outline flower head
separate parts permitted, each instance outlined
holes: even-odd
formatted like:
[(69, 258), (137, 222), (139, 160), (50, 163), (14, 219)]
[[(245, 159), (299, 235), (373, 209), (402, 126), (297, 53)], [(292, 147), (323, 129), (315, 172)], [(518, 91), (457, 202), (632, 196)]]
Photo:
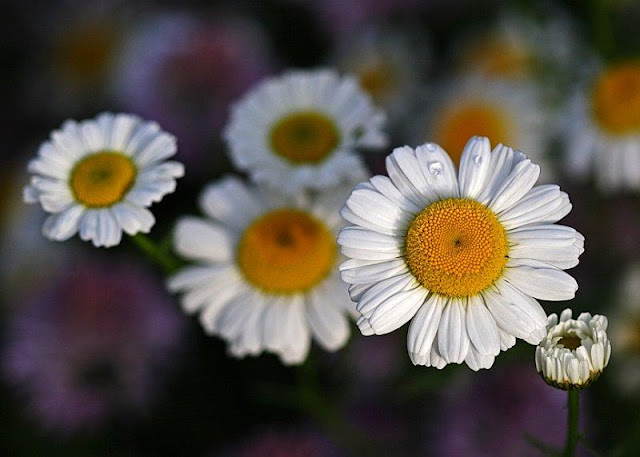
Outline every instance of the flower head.
[(375, 109), (370, 98), (351, 77), (341, 77), (333, 71), (325, 70), (310, 71), (294, 71), (266, 80), (247, 94), (232, 107), (231, 120), (225, 129), (224, 136), (228, 144), (232, 161), (241, 169), (247, 170), (255, 181), (276, 188), (285, 193), (294, 193), (303, 188), (326, 189), (362, 174), (364, 169), (361, 160), (355, 152), (356, 147), (380, 147), (386, 143), (386, 138), (381, 130), (384, 119), (383, 114)]
[(574, 96), (570, 109), (566, 139), (567, 149), (566, 166), (569, 172), (577, 177), (585, 177), (591, 172), (595, 173), (597, 182), (604, 191), (629, 190), (640, 191), (640, 59), (619, 62), (601, 68), (593, 80)]
[(545, 335), (546, 315), (537, 300), (566, 300), (572, 298), (577, 288), (575, 280), (562, 270), (575, 266), (583, 249), (584, 237), (571, 228), (554, 224), (572, 209), (567, 196), (554, 185), (534, 186), (540, 169), (521, 152), (499, 144), (492, 152), (487, 138), (474, 136), (464, 148), (457, 177), (453, 161), (439, 145), (428, 143), (415, 149), (406, 146), (395, 149), (387, 159), (389, 177), (376, 176), (356, 187), (342, 210), (342, 216), (354, 225), (341, 230), (338, 240), (344, 254), (352, 259), (341, 265), (342, 279), (351, 284), (349, 291), (361, 316), (356, 323), (364, 335), (389, 333), (412, 319), (408, 335), (409, 354), (414, 364), (442, 367), (449, 363), (466, 363), (474, 370), (491, 367), (497, 353), (514, 345), (516, 336), (536, 345)]
[(228, 177), (207, 187), (201, 196), (201, 208), (208, 218), (184, 217), (175, 228), (174, 247), (179, 254), (198, 263), (179, 272), (170, 279), (168, 285), (171, 290), (185, 292), (181, 302), (186, 312), (200, 312), (200, 321), (207, 332), (221, 337), (229, 341), (231, 354), (238, 357), (256, 355), (265, 350), (278, 354), (285, 364), (303, 363), (307, 355), (312, 335), (325, 350), (334, 351), (344, 346), (349, 334), (347, 313), (351, 306), (345, 285), (340, 281), (337, 267), (339, 252), (334, 236), (342, 225), (337, 211), (346, 199), (347, 189), (309, 196), (286, 197), (246, 185), (236, 178)]
[(86, 120), (79, 123), (71, 120), (64, 123), (61, 129), (53, 132), (50, 140), (41, 145), (37, 157), (29, 163), (29, 171), (33, 174), (30, 184), (24, 188), (24, 200), (28, 203), (40, 203), (46, 212), (53, 213), (44, 223), (43, 234), (50, 239), (60, 241), (66, 240), (78, 232), (83, 240), (92, 240), (94, 245), (108, 247), (119, 244), (123, 231), (131, 235), (140, 232), (148, 232), (155, 223), (154, 215), (146, 208), (175, 190), (176, 179), (185, 173), (181, 163), (165, 160), (176, 153), (176, 142), (174, 137), (162, 131), (155, 122), (146, 122), (134, 115), (104, 113), (92, 120)]
[(548, 321), (547, 333), (536, 349), (535, 360), (537, 369), (547, 383), (557, 388), (566, 390), (576, 388), (586, 388), (597, 379), (608, 364), (611, 352), (611, 345), (606, 333), (608, 322), (605, 316), (583, 313), (576, 319), (572, 319), (572, 309), (565, 309), (561, 314), (559, 319), (555, 313), (549, 316)]

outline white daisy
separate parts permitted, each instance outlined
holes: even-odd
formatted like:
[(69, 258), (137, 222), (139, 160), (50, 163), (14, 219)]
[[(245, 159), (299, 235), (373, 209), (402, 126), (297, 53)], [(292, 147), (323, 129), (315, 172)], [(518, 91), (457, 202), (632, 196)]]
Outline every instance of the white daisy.
[(327, 70), (311, 71), (292, 71), (267, 80), (251, 91), (232, 107), (231, 120), (224, 132), (224, 137), (228, 144), (232, 161), (240, 169), (247, 170), (255, 181), (276, 187), (282, 192), (293, 193), (302, 188), (325, 189), (337, 185), (340, 181), (363, 173), (363, 163), (354, 150), (358, 147), (371, 148), (384, 146), (387, 138), (381, 129), (384, 122), (384, 115), (373, 107), (371, 100), (351, 77), (340, 77), (334, 72)]
[(420, 123), (414, 127), (415, 131), (411, 136), (420, 144), (426, 141), (435, 142), (448, 152), (457, 166), (460, 162), (461, 154), (469, 138), (473, 136), (486, 136), (494, 144), (509, 144), (518, 149), (529, 152), (544, 171), (542, 181), (549, 182), (553, 176), (553, 169), (544, 156), (552, 132), (549, 114), (541, 102), (541, 95), (533, 82), (529, 81), (490, 80), (475, 77), (455, 81), (442, 89), (439, 101), (435, 101)]
[(605, 316), (583, 313), (576, 319), (572, 319), (572, 309), (566, 309), (561, 314), (559, 320), (556, 314), (549, 315), (547, 334), (536, 349), (535, 359), (537, 371), (541, 374), (547, 383), (555, 387), (566, 390), (587, 387), (598, 378), (609, 362), (611, 351), (611, 345), (606, 333), (608, 321)]
[(474, 370), (491, 367), (496, 355), (514, 345), (516, 337), (535, 345), (545, 336), (546, 314), (536, 299), (565, 300), (574, 298), (577, 282), (562, 270), (576, 265), (583, 250), (583, 236), (571, 228), (554, 224), (571, 210), (568, 196), (555, 185), (535, 186), (540, 168), (520, 152), (499, 144), (492, 152), (487, 137), (473, 137), (462, 154), (458, 177), (452, 160), (440, 146), (430, 142), (415, 149), (406, 146), (395, 149), (386, 162), (389, 177), (376, 176), (356, 187), (340, 214), (354, 225), (343, 229), (338, 238), (343, 253), (351, 259), (341, 265), (342, 278), (351, 285), (349, 290), (360, 314), (357, 324), (364, 335), (389, 333), (412, 319), (408, 334), (408, 350), (413, 363), (441, 368), (448, 363), (466, 363)]
[(277, 354), (285, 364), (300, 364), (306, 359), (312, 335), (325, 350), (334, 351), (343, 346), (349, 335), (347, 311), (353, 309), (345, 284), (340, 280), (338, 271), (339, 251), (335, 238), (342, 221), (338, 212), (349, 192), (346, 188), (310, 197), (302, 194), (292, 198), (266, 192), (262, 189), (250, 187), (233, 177), (227, 177), (205, 189), (200, 200), (201, 209), (209, 218), (184, 217), (175, 227), (174, 248), (182, 256), (196, 261), (197, 265), (185, 268), (169, 279), (169, 290), (184, 292), (181, 303), (187, 313), (199, 312), (202, 325), (207, 333), (219, 336), (228, 341), (231, 355), (241, 357), (267, 351)]
[(94, 245), (109, 247), (119, 244), (123, 231), (131, 235), (140, 232), (148, 232), (155, 222), (154, 216), (146, 208), (175, 190), (176, 179), (184, 175), (183, 165), (177, 162), (164, 160), (176, 153), (176, 142), (174, 137), (162, 131), (155, 122), (146, 122), (134, 115), (103, 113), (94, 119), (78, 122), (67, 120), (60, 130), (52, 132), (50, 141), (43, 143), (38, 152), (38, 157), (29, 162), (28, 169), (33, 174), (30, 184), (24, 188), (24, 201), (28, 203), (40, 203), (45, 211), (52, 213), (44, 223), (43, 234), (50, 239), (60, 241), (66, 240), (78, 232), (82, 240), (92, 240)]
[(597, 182), (602, 190), (609, 192), (617, 190), (640, 190), (640, 60), (621, 61), (608, 67), (603, 67), (592, 81), (575, 95), (571, 104), (566, 133), (567, 160), (566, 165), (569, 172), (577, 177), (585, 177), (591, 173), (595, 174)]

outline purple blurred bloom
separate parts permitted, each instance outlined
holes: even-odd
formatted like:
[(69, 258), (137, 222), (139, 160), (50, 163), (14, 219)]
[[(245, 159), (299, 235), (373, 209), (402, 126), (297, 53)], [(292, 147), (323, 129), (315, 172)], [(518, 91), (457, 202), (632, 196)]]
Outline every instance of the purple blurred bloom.
[[(439, 456), (540, 456), (542, 452), (529, 442), (530, 438), (559, 450), (563, 449), (566, 433), (567, 411), (567, 392), (548, 386), (536, 371), (532, 363), (524, 366), (510, 366), (475, 375), (471, 384), (462, 383), (452, 388), (444, 400), (443, 411), (433, 426), (432, 453)], [(585, 391), (581, 395), (581, 410), (580, 429), (585, 431), (585, 400), (587, 396)]]
[(178, 137), (180, 159), (188, 164), (206, 164), (215, 160), (215, 152), (211, 146), (219, 139), (219, 131), (226, 120), (230, 103), (273, 69), (273, 55), (268, 44), (268, 38), (258, 25), (248, 20), (234, 17), (220, 17), (216, 21), (197, 18), (188, 14), (175, 13), (156, 16), (142, 23), (126, 45), (121, 59), (114, 89), (115, 96), (124, 109), (155, 120)]
[(124, 263), (97, 263), (84, 260), (78, 262), (69, 274), (59, 277), (57, 283), (40, 291), (34, 300), (16, 312), (8, 326), (2, 366), (6, 379), (29, 399), (28, 409), (45, 427), (67, 433), (80, 429), (93, 428), (116, 412), (142, 412), (157, 392), (158, 384), (180, 344), (182, 319), (159, 283), (143, 271)]

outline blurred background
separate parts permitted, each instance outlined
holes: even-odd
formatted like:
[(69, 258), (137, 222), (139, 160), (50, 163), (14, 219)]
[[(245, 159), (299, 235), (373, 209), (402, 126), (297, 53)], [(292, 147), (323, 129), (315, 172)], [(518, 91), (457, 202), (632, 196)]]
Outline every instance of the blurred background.
[[(204, 184), (232, 171), (221, 136), (230, 104), (258, 81), (289, 68), (332, 67), (355, 76), (387, 114), (391, 148), (365, 157), (373, 173), (384, 173), (384, 159), (392, 147), (435, 140), (454, 155), (471, 135), (481, 134), (525, 151), (542, 166), (541, 181), (561, 184), (575, 207), (564, 222), (586, 235), (585, 252), (572, 273), (581, 287), (572, 303), (542, 303), (549, 314), (570, 308), (609, 316), (613, 354), (610, 366), (595, 386), (582, 393), (581, 426), (587, 437), (581, 455), (637, 455), (640, 451), (640, 277), (640, 184), (612, 190), (592, 175), (577, 179), (567, 153), (576, 131), (571, 101), (585, 93), (598, 70), (612, 62), (640, 57), (640, 2), (629, 0), (476, 2), (469, 0), (296, 0), (232, 1), (4, 0), (0, 30), (2, 162), (0, 169), (0, 329), (0, 454), (10, 456), (396, 456), (497, 456), (542, 455), (535, 442), (561, 447), (566, 432), (565, 394), (546, 385), (534, 370), (534, 348), (522, 341), (498, 357), (493, 368), (474, 373), (465, 366), (451, 365), (442, 370), (412, 366), (406, 352), (406, 327), (386, 336), (363, 337), (354, 325), (349, 345), (332, 355), (315, 347), (302, 367), (285, 367), (271, 354), (240, 360), (228, 358), (223, 341), (205, 336), (196, 318), (183, 316), (176, 298), (165, 291), (161, 270), (147, 262), (128, 240), (107, 251), (73, 239), (64, 243), (49, 242), (40, 235), (44, 211), (22, 203), (21, 192), (28, 179), (25, 166), (43, 140), (66, 119), (88, 119), (103, 111), (136, 113), (178, 136), (179, 159), (188, 170), (175, 192), (153, 208), (158, 222), (150, 236), (167, 244), (177, 215), (197, 212), (195, 199)], [(478, 106), (495, 108), (510, 120), (508, 129), (496, 127)], [(635, 138), (640, 161), (640, 125)]]

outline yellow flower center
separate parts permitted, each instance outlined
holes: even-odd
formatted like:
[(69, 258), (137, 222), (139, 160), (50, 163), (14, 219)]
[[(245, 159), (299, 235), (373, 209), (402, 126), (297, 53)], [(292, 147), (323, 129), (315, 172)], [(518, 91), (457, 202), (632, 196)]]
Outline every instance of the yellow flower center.
[(566, 348), (570, 350), (574, 350), (581, 346), (581, 338), (575, 335), (567, 335), (560, 338), (561, 339), (557, 342), (562, 345)]
[(295, 209), (279, 209), (268, 213), (255, 220), (244, 232), (237, 248), (237, 259), (240, 269), (248, 281), (265, 292), (282, 294), (302, 292), (312, 288), (327, 276), (336, 263), (337, 247), (334, 235), (324, 224), (305, 212)]
[(122, 200), (134, 183), (137, 175), (137, 168), (130, 158), (120, 153), (111, 151), (101, 151), (86, 157), (77, 163), (71, 173), (70, 185), (76, 200), (86, 206), (96, 208), (110, 206)]
[(459, 198), (436, 201), (424, 209), (410, 224), (406, 239), (405, 251), (406, 261), (411, 272), (425, 288), (435, 293), (450, 297), (463, 297), (475, 295), (495, 282), (501, 275), (507, 261), (508, 245), (505, 229), (491, 210), (477, 201)]
[(522, 47), (514, 43), (510, 43), (503, 38), (490, 38), (481, 40), (467, 50), (464, 54), (462, 60), (462, 66), (464, 70), (478, 71), (487, 76), (509, 78), (519, 78), (526, 77), (531, 71), (531, 55)]
[(512, 144), (509, 135), (511, 128), (507, 113), (494, 106), (478, 101), (469, 100), (470, 102), (453, 104), (445, 108), (440, 114), (434, 124), (432, 139), (443, 147), (451, 157), (455, 164), (459, 165), (463, 149), (470, 137), (477, 136), (487, 136), (492, 144)]
[(640, 61), (633, 61), (620, 64), (604, 71), (595, 83), (592, 94), (592, 108), (596, 122), (606, 131), (612, 134), (619, 134), (640, 133)]
[(333, 121), (324, 114), (310, 111), (293, 113), (278, 121), (273, 127), (270, 134), (271, 146), (275, 153), (293, 163), (317, 163), (323, 160), (331, 154), (339, 143), (340, 135)]
[(394, 87), (396, 78), (395, 78), (391, 67), (381, 62), (363, 67), (359, 72), (359, 82), (363, 89), (378, 103), (380, 103)]

